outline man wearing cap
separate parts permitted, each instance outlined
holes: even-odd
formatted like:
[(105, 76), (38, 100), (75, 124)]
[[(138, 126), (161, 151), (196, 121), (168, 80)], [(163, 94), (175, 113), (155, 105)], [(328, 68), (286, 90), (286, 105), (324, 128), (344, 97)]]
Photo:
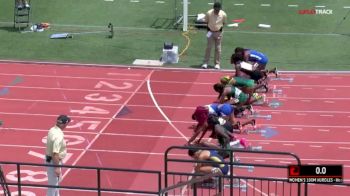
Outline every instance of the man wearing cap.
[[(49, 130), (46, 143), (46, 164), (56, 165), (56, 166), (61, 164), (62, 159), (66, 156), (67, 152), (66, 147), (66, 143), (64, 139), (64, 135), (63, 131), (71, 120), (68, 116), (64, 115), (61, 115), (57, 118), (56, 125)], [(58, 186), (59, 185), (59, 181), (61, 174), (61, 168), (59, 167), (48, 167), (47, 169), (48, 185), (54, 186)], [(48, 188), (47, 195), (48, 196), (59, 196), (59, 189), (57, 188)]]
[(202, 68), (206, 69), (208, 66), (209, 61), (212, 47), (215, 46), (215, 56), (214, 61), (215, 65), (214, 68), (216, 69), (220, 69), (221, 51), (221, 45), (223, 34), (222, 29), (223, 31), (224, 24), (226, 23), (227, 17), (226, 13), (222, 10), (221, 9), (221, 3), (219, 2), (215, 2), (213, 8), (206, 13), (205, 20), (207, 24), (207, 30), (208, 28), (207, 37), (207, 47), (205, 52), (204, 63), (202, 64)]

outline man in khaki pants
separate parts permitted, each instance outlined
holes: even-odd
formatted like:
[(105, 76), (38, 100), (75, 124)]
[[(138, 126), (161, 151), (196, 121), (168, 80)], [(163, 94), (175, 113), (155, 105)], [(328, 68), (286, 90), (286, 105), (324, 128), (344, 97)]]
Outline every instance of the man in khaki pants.
[[(64, 135), (63, 131), (71, 120), (68, 116), (64, 115), (61, 115), (57, 118), (56, 125), (49, 130), (47, 138), (46, 147), (46, 164), (48, 164), (58, 166), (62, 164), (62, 160), (66, 155), (67, 154), (66, 143), (64, 139)], [(47, 169), (48, 185), (57, 186), (59, 185), (59, 183), (61, 175), (61, 168), (59, 167), (48, 167)], [(57, 188), (48, 188), (47, 195), (48, 196), (59, 196), (59, 189)]]
[(222, 30), (225, 23), (226, 23), (227, 17), (226, 13), (222, 10), (221, 9), (221, 3), (217, 2), (215, 2), (213, 8), (206, 13), (205, 20), (206, 21), (208, 30), (207, 35), (207, 47), (205, 53), (204, 62), (201, 67), (205, 69), (208, 68), (208, 64), (210, 59), (210, 55), (213, 44), (215, 47), (215, 62), (214, 60), (215, 65), (214, 68), (216, 69), (220, 69), (221, 49), (221, 45), (223, 34)]

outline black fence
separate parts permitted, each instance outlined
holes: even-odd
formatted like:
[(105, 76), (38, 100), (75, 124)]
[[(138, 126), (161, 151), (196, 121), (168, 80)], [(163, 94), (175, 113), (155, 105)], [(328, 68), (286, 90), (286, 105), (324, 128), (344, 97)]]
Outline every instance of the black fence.
[[(118, 193), (148, 194), (153, 195), (158, 195), (160, 190), (162, 186), (161, 181), (161, 171), (143, 170), (138, 170), (114, 168), (110, 168), (92, 167), (82, 166), (60, 165), (61, 168), (69, 169), (73, 172), (72, 170), (81, 170), (81, 173), (91, 173), (88, 175), (82, 175), (77, 172), (73, 175), (79, 175), (74, 177), (76, 179), (73, 181), (83, 181), (88, 176), (88, 181), (95, 186), (87, 186), (81, 184), (77, 186), (68, 186), (64, 185), (56, 186), (49, 186), (45, 180), (45, 183), (41, 181), (37, 183), (24, 183), (24, 178), (28, 178), (30, 174), (28, 169), (39, 168), (42, 170), (44, 168), (46, 171), (47, 167), (54, 167), (53, 165), (49, 164), (24, 163), (16, 162), (0, 162), (1, 170), (1, 176), (3, 176), (1, 183), (1, 185), (4, 185), (4, 195), (7, 196), (11, 195), (10, 191), (13, 192), (15, 191), (11, 190), (6, 194), (5, 188), (9, 189), (17, 187), (17, 195), (22, 195), (22, 191), (24, 187), (39, 188), (59, 188), (63, 190), (81, 190), (97, 192), (95, 193), (100, 196), (103, 192)], [(126, 183), (128, 179), (132, 179), (134, 175), (142, 174), (143, 175), (150, 180), (154, 182), (152, 187), (145, 187), (135, 188), (131, 187), (127, 184), (121, 188), (107, 188), (106, 181), (113, 181), (112, 177), (115, 172), (114, 178), (118, 178), (118, 182), (122, 185)], [(12, 175), (17, 178), (16, 182), (10, 181), (8, 179), (5, 181), (5, 170), (12, 170)], [(22, 179), (22, 174), (25, 170), (25, 177), (24, 174)], [(42, 175), (45, 173), (41, 172), (40, 174)]]
[[(240, 196), (253, 195), (261, 195), (268, 196), (272, 195), (287, 196), (306, 196), (309, 194), (308, 183), (289, 183), (288, 178), (288, 165), (302, 165), (300, 160), (295, 154), (284, 152), (260, 151), (250, 151), (237, 149), (233, 150), (224, 150), (230, 155), (229, 160), (221, 163), (229, 165), (229, 174), (224, 176), (215, 174), (202, 175), (193, 173), (194, 164), (203, 163), (213, 163), (208, 161), (195, 161), (186, 154), (189, 149), (195, 147), (173, 146), (167, 149), (164, 156), (164, 177), (160, 171), (123, 169), (62, 165), (60, 167), (66, 170), (71, 170), (67, 176), (59, 186), (49, 186), (45, 180), (34, 183), (28, 183), (25, 179), (32, 174), (23, 171), (38, 170), (42, 170), (54, 166), (46, 164), (25, 163), (13, 162), (0, 162), (0, 182), (5, 196), (10, 196), (12, 192), (15, 195), (22, 195), (24, 188), (59, 188), (64, 191), (85, 191), (94, 192), (99, 196), (103, 193), (112, 193), (146, 195), (191, 195), (196, 196), (203, 195), (218, 195), (222, 196), (229, 195), (236, 195)], [(324, 186), (337, 185), (343, 186), (350, 190), (350, 184), (343, 183), (317, 184), (317, 186)], [(260, 163), (259, 158), (268, 162)], [(39, 174), (46, 176), (46, 171)], [(135, 178), (139, 178), (137, 182), (134, 183)], [(239, 161), (234, 157), (241, 157)], [(81, 181), (81, 184), (76, 184), (77, 182)], [(201, 149), (211, 149), (201, 147)], [(133, 186), (134, 184), (143, 186)], [(11, 174), (12, 178), (7, 177)]]
[[(195, 196), (200, 195), (218, 195), (222, 196), (229, 195), (269, 195), (308, 196), (308, 183), (290, 183), (288, 180), (289, 165), (301, 165), (301, 161), (295, 154), (286, 152), (260, 151), (249, 151), (241, 149), (225, 150), (230, 155), (229, 161), (221, 162), (229, 165), (230, 171), (228, 175), (209, 178), (206, 176), (195, 174), (193, 170), (194, 164), (203, 163), (211, 163), (207, 161), (196, 161), (188, 157), (173, 156), (177, 154), (187, 154), (187, 151), (193, 147), (174, 146), (167, 149), (164, 160), (165, 172), (164, 183), (167, 188), (162, 190), (161, 195), (191, 195)], [(268, 157), (269, 163), (262, 164), (252, 161), (252, 155), (256, 161)], [(330, 184), (317, 184), (317, 186), (323, 186), (336, 185), (336, 183)], [(350, 190), (350, 184), (341, 183), (337, 185), (347, 186)], [(241, 157), (243, 158), (239, 161), (233, 157)], [(214, 150), (213, 149), (201, 147), (200, 149)]]

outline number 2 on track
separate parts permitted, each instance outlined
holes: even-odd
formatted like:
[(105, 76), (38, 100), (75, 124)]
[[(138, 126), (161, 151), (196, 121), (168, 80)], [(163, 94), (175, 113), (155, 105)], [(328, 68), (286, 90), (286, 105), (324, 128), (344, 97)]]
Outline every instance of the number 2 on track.
[(95, 88), (100, 89), (104, 86), (106, 86), (112, 89), (117, 90), (123, 90), (128, 89), (133, 87), (133, 84), (128, 82), (123, 82), (123, 84), (122, 82), (123, 86), (117, 86), (108, 82), (104, 81), (99, 81), (95, 86)]

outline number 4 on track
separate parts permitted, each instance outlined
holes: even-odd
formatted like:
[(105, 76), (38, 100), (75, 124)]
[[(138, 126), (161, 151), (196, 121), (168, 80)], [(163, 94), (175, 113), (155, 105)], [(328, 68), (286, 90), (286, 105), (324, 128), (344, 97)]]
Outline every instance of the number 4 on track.
[(81, 110), (71, 110), (69, 111), (73, 113), (84, 114), (109, 114), (110, 112), (110, 111), (103, 109), (91, 106), (86, 106)]

